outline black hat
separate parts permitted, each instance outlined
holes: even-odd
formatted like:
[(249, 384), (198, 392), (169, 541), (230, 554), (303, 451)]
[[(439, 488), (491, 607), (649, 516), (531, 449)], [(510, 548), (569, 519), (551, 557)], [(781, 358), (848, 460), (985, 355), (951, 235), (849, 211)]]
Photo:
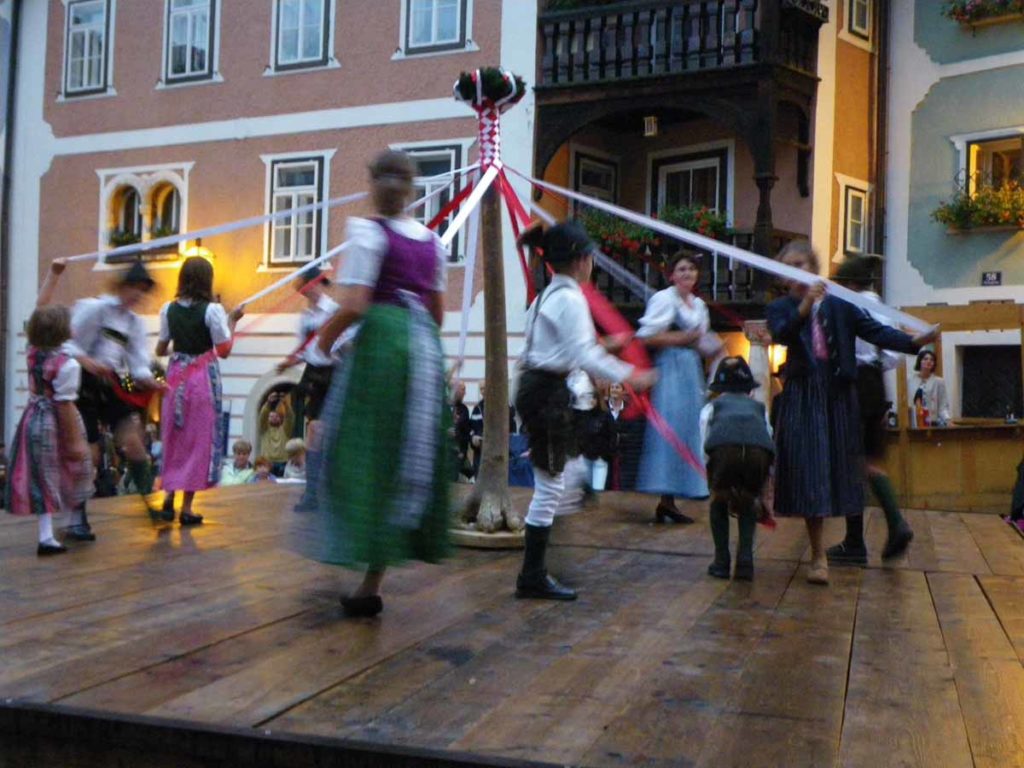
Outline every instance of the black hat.
[(733, 356), (722, 359), (717, 368), (714, 379), (709, 388), (715, 392), (739, 392), (748, 393), (759, 385), (754, 379), (747, 362), (740, 356)]
[(121, 285), (143, 285), (148, 292), (155, 284), (155, 281), (151, 277), (141, 261), (136, 261), (131, 266), (122, 276), (120, 282)]
[(834, 280), (861, 286), (868, 286), (875, 280), (878, 266), (880, 261), (877, 257), (857, 255), (852, 255), (846, 257), (836, 270), (833, 276)]
[(595, 250), (596, 246), (592, 241), (586, 231), (580, 224), (573, 222), (564, 222), (551, 227), (544, 235), (543, 246), (545, 259), (553, 265), (566, 264)]

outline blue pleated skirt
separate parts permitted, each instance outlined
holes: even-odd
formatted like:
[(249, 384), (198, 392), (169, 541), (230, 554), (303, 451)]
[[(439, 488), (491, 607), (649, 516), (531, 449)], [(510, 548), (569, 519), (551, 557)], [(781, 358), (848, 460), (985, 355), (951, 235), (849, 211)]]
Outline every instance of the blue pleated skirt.
[[(652, 404), (698, 460), (702, 460), (703, 448), (700, 444), (699, 416), (706, 399), (706, 385), (702, 359), (695, 350), (688, 348), (666, 348), (659, 352), (655, 362), (659, 377), (652, 393)], [(643, 446), (635, 489), (644, 493), (691, 498), (706, 498), (709, 493), (705, 478), (679, 455), (669, 442), (664, 439), (658, 431), (648, 424), (644, 434)]]
[(821, 518), (847, 516), (862, 513), (864, 504), (862, 435), (855, 383), (834, 378), (825, 366), (821, 366), (811, 376), (788, 380), (780, 396), (778, 420), (776, 431), (775, 514), (781, 517)]

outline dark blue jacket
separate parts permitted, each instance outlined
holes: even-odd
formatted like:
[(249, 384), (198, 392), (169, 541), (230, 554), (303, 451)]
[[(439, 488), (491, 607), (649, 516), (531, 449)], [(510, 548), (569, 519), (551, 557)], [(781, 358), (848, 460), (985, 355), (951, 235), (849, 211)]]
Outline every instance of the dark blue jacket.
[[(850, 303), (832, 296), (826, 296), (821, 305), (819, 313), (828, 346), (833, 375), (850, 381), (856, 380), (855, 341), (860, 337), (879, 347), (908, 354), (916, 354), (918, 348), (910, 335), (877, 322), (864, 311)], [(799, 315), (800, 300), (787, 296), (771, 303), (766, 310), (767, 323), (774, 342), (787, 346), (786, 379), (808, 376), (817, 364), (813, 354), (810, 316), (803, 318)]]

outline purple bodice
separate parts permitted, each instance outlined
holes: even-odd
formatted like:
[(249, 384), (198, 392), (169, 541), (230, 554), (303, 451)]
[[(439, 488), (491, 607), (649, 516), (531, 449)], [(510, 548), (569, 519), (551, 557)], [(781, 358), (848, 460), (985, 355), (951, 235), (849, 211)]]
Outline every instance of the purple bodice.
[(398, 305), (402, 304), (399, 294), (399, 290), (406, 290), (418, 296), (425, 306), (430, 306), (429, 295), (435, 292), (436, 274), (438, 267), (436, 247), (433, 238), (421, 241), (406, 237), (394, 231), (385, 220), (377, 220), (388, 240), (388, 250), (383, 260), (373, 298), (373, 303)]

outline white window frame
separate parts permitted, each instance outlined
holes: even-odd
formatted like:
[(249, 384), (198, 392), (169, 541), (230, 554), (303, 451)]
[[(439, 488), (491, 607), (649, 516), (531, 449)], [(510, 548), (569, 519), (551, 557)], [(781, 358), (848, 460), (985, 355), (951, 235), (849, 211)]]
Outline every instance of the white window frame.
[(967, 182), (970, 162), (969, 149), (970, 144), (1024, 136), (1024, 125), (1002, 128), (950, 136), (950, 140), (958, 154), (958, 181), (961, 179)]
[(158, 89), (224, 81), (219, 71), (221, 0), (208, 0), (209, 46), (207, 60), (207, 71), (200, 73), (190, 73), (182, 75), (172, 75), (170, 66), (172, 53), (171, 38), (171, 28), (172, 0), (164, 0), (164, 27), (161, 78), (157, 86)]
[[(76, 98), (90, 96), (105, 95), (112, 91), (112, 85), (114, 38), (115, 0), (64, 0), (65, 10), (64, 41), (61, 98)], [(99, 84), (72, 88), (70, 84), (71, 58), (72, 7), (89, 3), (101, 3), (104, 9), (103, 24), (103, 41), (102, 74)]]
[(461, 0), (460, 13), (461, 40), (453, 43), (425, 46), (410, 46), (411, 23), (410, 0), (400, 0), (400, 13), (399, 36), (398, 44), (395, 53), (391, 56), (392, 60), (400, 60), (408, 58), (454, 54), (480, 50), (472, 38), (472, 30), (475, 0)]
[(876, 0), (865, 0), (868, 11), (868, 24), (866, 32), (853, 24), (854, 14), (854, 0), (845, 0), (844, 16), (838, 32), (838, 38), (849, 44), (871, 53), (875, 52), (873, 32), (875, 8)]
[[(845, 199), (844, 238), (844, 250), (846, 254), (863, 255), (869, 251), (870, 232), (869, 227), (870, 221), (869, 196), (866, 190), (851, 186), (847, 186), (844, 191)], [(861, 219), (858, 223), (854, 220), (852, 203), (855, 199), (860, 201)], [(858, 226), (860, 230), (860, 245), (858, 246), (853, 242), (854, 232)]]
[[(658, 201), (652, 192), (655, 162), (667, 157), (692, 155), (725, 150), (727, 168), (723, 174), (725, 185), (725, 215), (729, 226), (734, 221), (736, 152), (735, 139), (727, 139), (671, 148), (648, 153), (647, 158), (647, 168), (646, 191), (647, 203), (646, 214), (650, 215), (659, 208)], [(658, 196), (663, 195), (660, 182), (658, 188)]]
[[(336, 68), (340, 66), (335, 54), (336, 0), (324, 0), (324, 22), (326, 26), (322, 40), (323, 49), (320, 57), (313, 59), (298, 59), (292, 62), (281, 63), (279, 58), (280, 46), (280, 8), (282, 0), (271, 0), (272, 8), (272, 18), (269, 63), (264, 75), (276, 75), (322, 69)], [(301, 52), (301, 39), (299, 48)]]
[[(590, 147), (570, 142), (570, 173), (571, 185), (574, 190), (581, 193), (616, 205), (619, 201), (621, 178), (621, 163), (618, 157)], [(587, 166), (598, 166), (605, 170), (611, 170), (614, 188), (607, 190), (582, 184), (582, 170)], [(577, 202), (573, 202), (573, 213), (578, 213), (582, 204)]]
[[(872, 30), (874, 11), (873, 4), (873, 0), (847, 0), (848, 9), (847, 16), (847, 28), (852, 35), (870, 43), (872, 36)], [(866, 25), (862, 27), (856, 23), (857, 12), (862, 7), (866, 13)]]
[[(153, 208), (153, 197), (165, 184), (169, 184), (177, 190), (179, 197), (179, 233), (188, 232), (189, 188), (189, 177), (195, 162), (186, 162), (141, 166), (96, 169), (99, 180), (98, 251), (104, 253), (113, 247), (108, 242), (113, 229), (109, 226), (112, 216), (112, 207), (119, 190), (128, 186), (135, 188), (140, 194), (140, 211), (143, 219), (141, 243), (146, 243), (153, 239), (152, 229), (154, 224), (151, 215)], [(183, 252), (186, 244), (182, 242), (177, 248), (161, 249), (153, 255), (166, 261), (169, 255), (171, 260), (165, 266), (173, 267), (176, 254)], [(107, 261), (104, 255), (96, 263), (96, 270), (117, 268), (116, 264)]]
[[(848, 254), (860, 255), (873, 253), (873, 232), (871, 227), (872, 213), (870, 205), (874, 190), (873, 185), (864, 180), (837, 173), (833, 175), (839, 188), (839, 201), (838, 222), (840, 229), (833, 258), (833, 263), (841, 263)], [(859, 251), (849, 249), (849, 224), (848, 197), (851, 191), (864, 196), (864, 237), (863, 250)]]
[[(283, 165), (300, 164), (308, 162), (314, 162), (320, 165), (316, 183), (319, 188), (317, 202), (324, 202), (330, 198), (330, 163), (336, 149), (262, 155), (260, 156), (265, 165), (265, 213), (269, 215), (274, 211), (275, 181), (275, 169)], [(315, 240), (314, 251), (311, 258), (303, 260), (279, 261), (274, 259), (274, 231), (276, 222), (268, 222), (264, 227), (264, 243), (262, 263), (258, 271), (263, 272), (290, 271), (323, 254), (328, 235), (329, 209), (325, 208), (315, 212), (314, 230)]]
[[(658, 210), (665, 208), (666, 184), (668, 174), (673, 172), (692, 171), (710, 168), (716, 169), (716, 185), (721, 185), (723, 178), (723, 171), (720, 159), (715, 157), (690, 160), (686, 160), (660, 167), (658, 179)], [(720, 198), (722, 190), (716, 187), (716, 198)], [(718, 204), (710, 209), (718, 214)]]

